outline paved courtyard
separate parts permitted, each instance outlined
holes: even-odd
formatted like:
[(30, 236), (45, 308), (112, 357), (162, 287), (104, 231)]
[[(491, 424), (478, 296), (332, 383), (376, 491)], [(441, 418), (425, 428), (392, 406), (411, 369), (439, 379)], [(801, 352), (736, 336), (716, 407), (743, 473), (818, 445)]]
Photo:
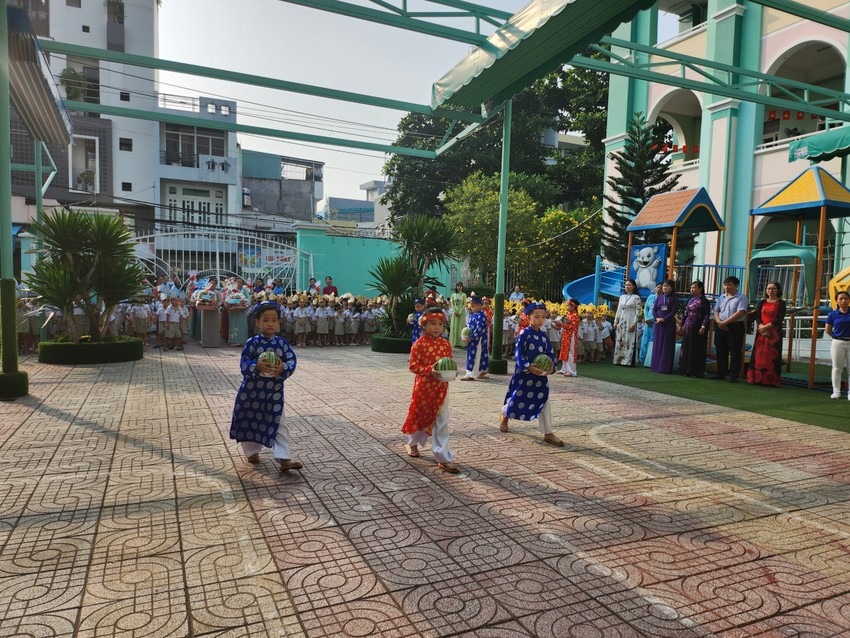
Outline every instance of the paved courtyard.
[(413, 383), (404, 355), (374, 354), (364, 347), (298, 350), (299, 368), (286, 384), (287, 416), (304, 473), (281, 475), (267, 451), (260, 466), (248, 466), (227, 433), (238, 376), (238, 348), (202, 349), (193, 345), (184, 352), (151, 352), (139, 363), (76, 367), (43, 366), (30, 357), (20, 362), (30, 376), (30, 397), (0, 406), (0, 636), (236, 637), (241, 636), (477, 636), (482, 637), (849, 636), (850, 627), (850, 435), (586, 379), (551, 379), (553, 414), (564, 449), (543, 445), (536, 424), (511, 422), (512, 432), (501, 434), (496, 423), (508, 378), (450, 385), (452, 444), (462, 472), (454, 477), (437, 471), (426, 450), (421, 459), (405, 457), (400, 429)]

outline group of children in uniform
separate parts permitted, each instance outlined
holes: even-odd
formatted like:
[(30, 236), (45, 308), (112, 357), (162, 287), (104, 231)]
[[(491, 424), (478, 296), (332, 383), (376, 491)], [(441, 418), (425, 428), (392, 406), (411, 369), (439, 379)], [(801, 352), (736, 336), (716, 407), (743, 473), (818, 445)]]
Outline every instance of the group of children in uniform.
[(119, 304), (114, 310), (110, 320), (110, 330), (115, 334), (122, 334), (141, 338), (146, 349), (151, 345), (151, 334), (154, 338), (152, 348), (184, 350), (184, 337), (188, 330), (190, 313), (185, 297), (175, 298), (164, 296), (161, 300), (153, 299), (148, 302), (141, 300), (131, 304)]
[(385, 311), (380, 297), (370, 300), (350, 300), (346, 297), (339, 298), (329, 295), (301, 295), (290, 297), (286, 305), (279, 306), (281, 314), (281, 333), (298, 347), (319, 346), (370, 345), (374, 334), (380, 330), (381, 318)]

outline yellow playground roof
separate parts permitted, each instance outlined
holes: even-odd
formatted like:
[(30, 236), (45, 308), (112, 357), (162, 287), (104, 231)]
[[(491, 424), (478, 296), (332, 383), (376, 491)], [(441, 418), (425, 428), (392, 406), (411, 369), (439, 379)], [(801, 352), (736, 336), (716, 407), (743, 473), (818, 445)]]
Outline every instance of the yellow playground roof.
[(819, 166), (813, 166), (808, 168), (769, 199), (751, 211), (751, 215), (801, 216), (810, 219), (815, 219), (819, 217), (822, 205), (827, 207), (827, 218), (836, 218), (850, 216), (850, 191), (836, 178)]

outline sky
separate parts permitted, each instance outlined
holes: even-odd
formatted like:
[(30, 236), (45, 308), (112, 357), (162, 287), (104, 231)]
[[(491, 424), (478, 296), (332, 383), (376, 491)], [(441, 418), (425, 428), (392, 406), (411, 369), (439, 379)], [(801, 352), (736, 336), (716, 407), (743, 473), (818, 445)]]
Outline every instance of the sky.
[[(165, 59), (429, 105), (431, 85), (472, 50), (469, 45), (275, 0), (163, 0), (160, 10), (159, 55)], [(218, 96), (237, 101), (237, 115), (239, 123), (329, 136), (359, 139), (390, 144), (394, 142), (398, 122), (406, 113), (332, 100), (178, 74), (161, 72), (159, 93), (195, 96)], [(382, 153), (265, 138), (239, 134), (241, 148), (325, 162), (324, 196), (366, 199), (359, 185), (381, 178), (381, 169), (387, 158)], [(480, 4), (514, 13), (527, 4), (527, 0), (489, 0)], [(475, 28), (471, 19), (454, 18), (444, 23), (467, 31)], [(410, 0), (407, 5), (413, 10), (436, 9), (435, 5)], [(367, 0), (347, 0), (352, 4), (377, 8)], [(390, 0), (397, 7), (401, 0)]]
[[(160, 9), (160, 58), (429, 105), (431, 85), (471, 51), (469, 45), (274, 0), (164, 0)], [(405, 113), (267, 89), (163, 72), (160, 76), (159, 92), (183, 95), (218, 95), (238, 101), (237, 114), (239, 123), (338, 137), (352, 138), (391, 144), (396, 136), (396, 126)], [(381, 153), (239, 135), (242, 148), (325, 162), (324, 181), (326, 196), (366, 199), (359, 185), (380, 178), (386, 157)], [(527, 0), (490, 0), (486, 6), (514, 12), (525, 6)], [(457, 28), (473, 30), (472, 20), (456, 18), (447, 23)], [(355, 4), (376, 7), (363, 0)]]

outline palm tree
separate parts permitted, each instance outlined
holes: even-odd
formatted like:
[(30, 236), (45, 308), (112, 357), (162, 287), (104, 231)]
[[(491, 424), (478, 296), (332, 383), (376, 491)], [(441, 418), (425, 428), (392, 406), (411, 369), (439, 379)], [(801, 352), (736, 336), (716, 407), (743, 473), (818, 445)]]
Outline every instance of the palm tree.
[[(26, 283), (41, 299), (43, 303), (58, 308), (70, 319), (75, 305), (81, 305), (89, 321), (91, 341), (98, 341), (102, 339), (109, 317), (116, 305), (124, 299), (132, 299), (141, 293), (141, 280), (145, 272), (135, 257), (135, 242), (131, 231), (119, 216), (58, 210), (30, 226), (39, 238), (41, 255)], [(69, 320), (69, 328), (73, 337), (78, 338), (74, 322)]]
[(419, 294), (423, 293), (428, 271), (432, 266), (448, 266), (451, 260), (459, 257), (460, 247), (460, 237), (456, 231), (441, 219), (422, 214), (409, 214), (395, 227), (395, 240), (401, 245), (403, 254), (409, 261), (417, 276), (416, 288)]
[(389, 258), (380, 258), (375, 268), (368, 272), (374, 279), (373, 286), (381, 295), (385, 295), (388, 299), (389, 308), (385, 325), (387, 336), (396, 337), (404, 337), (406, 326), (405, 317), (412, 308), (412, 294), (419, 279), (419, 275), (412, 267), (408, 258), (401, 255)]

